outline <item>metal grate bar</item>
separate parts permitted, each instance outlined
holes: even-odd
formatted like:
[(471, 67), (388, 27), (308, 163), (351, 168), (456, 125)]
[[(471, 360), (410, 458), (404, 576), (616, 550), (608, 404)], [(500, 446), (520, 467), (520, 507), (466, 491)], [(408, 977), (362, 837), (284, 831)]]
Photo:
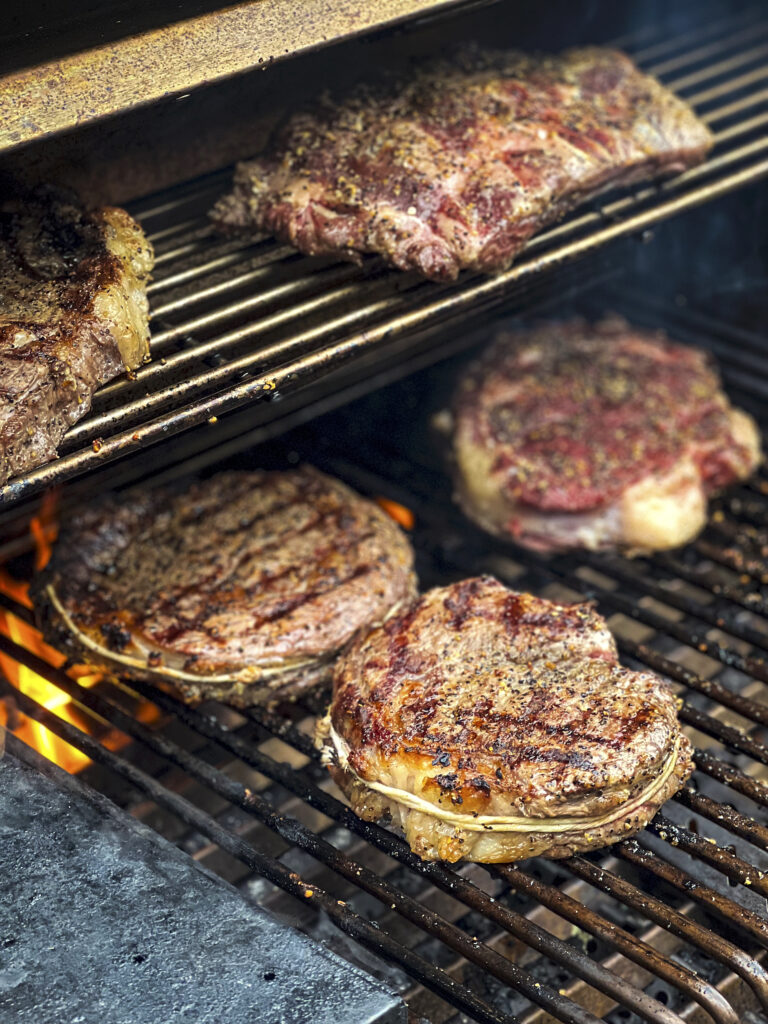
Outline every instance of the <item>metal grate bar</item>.
[[(739, 69), (746, 65), (763, 60), (768, 54), (768, 47), (765, 43), (746, 50), (741, 51), (733, 56), (706, 66), (669, 82), (671, 88), (678, 92), (683, 93), (692, 86), (720, 77), (734, 70)], [(735, 83), (743, 81), (735, 79), (728, 82), (729, 90), (734, 91), (741, 86)], [(763, 24), (754, 31), (756, 36), (764, 35), (766, 28)], [(701, 103), (706, 102), (699, 93), (692, 102)], [(749, 74), (757, 74), (765, 69), (761, 67)], [(751, 84), (755, 79), (750, 77), (745, 84)]]
[[(757, 870), (729, 850), (721, 848), (687, 829), (678, 825), (659, 812), (648, 826), (649, 831), (694, 857), (708, 863), (736, 883), (752, 887), (763, 895), (768, 895), (768, 879), (765, 873)], [(768, 929), (763, 935), (768, 940)]]
[(604, 918), (560, 889), (544, 883), (513, 865), (498, 865), (494, 870), (513, 888), (527, 893), (540, 903), (581, 929), (586, 929), (640, 966), (684, 991), (706, 1011), (712, 1019), (723, 1024), (739, 1024), (739, 1018), (720, 992), (691, 971), (677, 964), (628, 932)]
[(582, 857), (578, 856), (563, 861), (563, 866), (575, 876), (586, 881), (652, 920), (661, 927), (706, 950), (710, 955), (731, 967), (750, 987), (757, 997), (762, 1007), (768, 1010), (768, 974), (754, 958), (719, 934), (706, 928), (675, 910), (661, 900), (640, 890), (613, 872)]
[(703, 41), (714, 37), (719, 40), (724, 32), (744, 24), (754, 25), (760, 21), (761, 12), (759, 6), (736, 15), (730, 14), (720, 19), (694, 25), (682, 38), (678, 35), (664, 38), (639, 50), (634, 50), (630, 42), (620, 41), (616, 45), (628, 46), (632, 50), (634, 59), (644, 65), (648, 65), (652, 61), (671, 53), (678, 53), (684, 60), (689, 52), (688, 47), (692, 44), (697, 45)]
[(768, 808), (768, 787), (762, 782), (746, 774), (739, 769), (714, 757), (709, 753), (697, 748), (694, 755), (697, 769), (748, 798), (762, 808)]
[(755, 39), (763, 37), (768, 31), (768, 27), (762, 23), (753, 24), (746, 27), (724, 37), (691, 50), (686, 50), (683, 54), (649, 66), (649, 71), (656, 76), (664, 76), (683, 67), (687, 67), (695, 63), (706, 61), (726, 51), (746, 43), (754, 43)]
[(740, 928), (748, 932), (762, 946), (768, 949), (768, 925), (764, 917), (758, 915), (716, 892), (689, 874), (674, 866), (640, 844), (637, 840), (629, 839), (614, 847), (614, 852), (621, 858), (654, 875), (681, 892), (686, 894), (713, 912), (729, 925), (737, 923)]
[(717, 802), (699, 793), (688, 784), (676, 794), (674, 801), (706, 817), (761, 849), (768, 851), (768, 827), (738, 812), (732, 807)]

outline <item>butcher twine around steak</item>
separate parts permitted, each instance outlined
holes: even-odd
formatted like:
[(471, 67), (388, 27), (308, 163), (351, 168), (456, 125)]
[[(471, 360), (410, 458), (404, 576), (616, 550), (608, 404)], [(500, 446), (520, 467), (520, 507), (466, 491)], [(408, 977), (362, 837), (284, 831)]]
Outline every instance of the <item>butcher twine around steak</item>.
[(542, 551), (575, 547), (594, 548), (621, 546), (637, 551), (677, 547), (694, 537), (705, 524), (709, 494), (749, 475), (760, 461), (760, 436), (752, 417), (731, 406), (708, 354), (673, 343), (662, 333), (632, 327), (616, 316), (592, 326), (582, 321), (546, 324), (531, 330), (501, 335), (469, 370), (459, 386), (454, 407), (454, 451), (457, 467), (457, 496), (467, 515), (488, 531)]
[(410, 81), (388, 91), (361, 87), (340, 105), (327, 100), (315, 108), (295, 114), (276, 132), (265, 154), (237, 166), (233, 192), (219, 201), (211, 216), (221, 228), (272, 234), (309, 254), (332, 253), (355, 259), (359, 253), (376, 252), (401, 269), (415, 269), (433, 280), (451, 280), (465, 267), (491, 273), (508, 267), (530, 237), (580, 203), (612, 187), (677, 173), (703, 160), (714, 139), (685, 102), (636, 67), (621, 51), (584, 47), (553, 57), (528, 56), (520, 53), (472, 53), (415, 73)]
[(416, 595), (412, 550), (406, 537), (386, 514), (342, 484), (307, 466), (284, 472), (225, 472), (181, 490), (138, 488), (85, 508), (64, 524), (49, 566), (33, 583), (33, 596), (45, 635), (75, 659), (129, 675), (172, 684), (190, 703), (212, 697), (239, 706), (278, 700), (329, 676), (333, 659), (358, 629), (378, 623)]
[(692, 772), (691, 746), (679, 729), (675, 698), (665, 682), (650, 673), (630, 671), (619, 664), (616, 647), (603, 619), (587, 605), (562, 606), (510, 590), (486, 576), (429, 591), (412, 607), (356, 641), (336, 664), (332, 704), (316, 735), (330, 771), (360, 816), (371, 821), (389, 815), (417, 854), (426, 860), (510, 862), (536, 855), (563, 857), (581, 850), (593, 850), (638, 832)]
[(137, 368), (149, 355), (148, 307), (146, 285), (155, 256), (139, 225), (122, 209), (108, 207), (87, 211), (68, 193), (45, 186), (24, 199), (4, 201), (0, 207), (0, 483), (53, 459), (65, 431), (90, 410), (93, 391), (125, 370)]

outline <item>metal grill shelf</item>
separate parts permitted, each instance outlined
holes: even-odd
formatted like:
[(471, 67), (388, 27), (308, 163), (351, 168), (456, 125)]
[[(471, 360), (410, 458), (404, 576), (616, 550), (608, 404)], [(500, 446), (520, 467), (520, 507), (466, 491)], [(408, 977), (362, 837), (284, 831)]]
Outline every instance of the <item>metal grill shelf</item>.
[[(247, 243), (217, 238), (205, 219), (209, 207), (228, 186), (230, 171), (222, 172), (135, 204), (132, 210), (145, 227), (157, 250), (157, 267), (150, 291), (152, 310), (152, 361), (132, 376), (119, 379), (97, 392), (91, 413), (67, 434), (58, 459), (1, 487), (0, 500), (7, 505), (255, 401), (289, 397), (356, 364), (406, 355), (412, 343), (439, 360), (447, 332), (505, 302), (508, 308), (523, 308), (536, 299), (536, 285), (617, 239), (646, 232), (658, 222), (755, 181), (768, 174), (768, 24), (752, 12), (723, 24), (712, 24), (688, 34), (683, 41), (668, 39), (639, 47), (636, 41), (621, 41), (639, 63), (688, 99), (716, 134), (717, 145), (706, 163), (662, 184), (618, 193), (582, 210), (532, 240), (511, 270), (492, 278), (464, 274), (456, 285), (439, 285), (387, 269), (379, 258), (366, 259), (362, 268), (305, 257), (271, 241)], [(274, 403), (262, 416), (277, 414), (281, 403)]]
[[(170, 835), (273, 909), (299, 918), (311, 932), (321, 914), (380, 958), (395, 963), (412, 1011), (436, 1024), (459, 1024), (465, 1017), (488, 1024), (619, 1021), (740, 1023), (749, 1011), (768, 1015), (768, 915), (768, 662), (768, 613), (761, 551), (768, 543), (768, 480), (761, 475), (719, 499), (702, 538), (680, 552), (629, 561), (617, 555), (579, 553), (550, 559), (483, 536), (451, 504), (450, 484), (426, 422), (377, 431), (374, 420), (368, 437), (356, 436), (350, 458), (326, 430), (296, 429), (284, 445), (369, 495), (385, 494), (415, 512), (414, 540), (423, 587), (488, 570), (518, 588), (561, 599), (592, 598), (609, 620), (626, 663), (665, 674), (679, 689), (682, 719), (695, 743), (696, 775), (639, 836), (605, 850), (553, 864), (539, 861), (484, 867), (422, 863), (400, 838), (378, 825), (362, 822), (340, 801), (313, 748), (309, 728), (326, 695), (310, 693), (301, 705), (237, 713), (212, 703), (194, 710), (148, 685), (109, 680), (90, 690), (7, 637), (0, 635), (0, 653), (31, 668), (71, 697), (83, 719), (119, 730), (132, 744), (116, 751), (9, 686), (20, 710), (94, 759), (85, 776), (127, 800), (129, 792), (144, 800), (143, 811)], [(674, 318), (676, 334), (708, 348), (740, 342), (761, 364), (768, 342), (687, 311), (637, 310), (651, 325)], [(768, 378), (757, 369), (733, 391), (736, 401), (759, 403)], [(155, 705), (161, 718), (150, 727), (130, 712), (137, 697)], [(30, 611), (4, 598), (16, 618), (30, 623)], [(625, 311), (640, 301), (626, 290), (620, 297)], [(337, 438), (343, 435), (345, 411), (336, 414)], [(750, 554), (755, 572), (738, 564)]]

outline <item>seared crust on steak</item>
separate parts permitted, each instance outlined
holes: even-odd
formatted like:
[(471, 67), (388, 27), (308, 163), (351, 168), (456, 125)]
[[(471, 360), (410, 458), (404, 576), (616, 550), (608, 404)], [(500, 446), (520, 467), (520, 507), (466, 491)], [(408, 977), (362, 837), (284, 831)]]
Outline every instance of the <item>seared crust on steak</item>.
[(676, 547), (694, 537), (705, 524), (708, 495), (749, 475), (760, 461), (760, 441), (756, 423), (745, 413), (731, 407), (709, 355), (674, 343), (663, 334), (633, 327), (615, 316), (592, 326), (579, 320), (501, 335), (463, 377), (454, 405), (454, 442), (458, 497), (465, 512), (487, 530), (539, 550), (622, 546), (639, 551)]
[(604, 620), (588, 605), (563, 606), (510, 590), (488, 576), (431, 590), (409, 609), (355, 642), (335, 666), (333, 702), (317, 733), (331, 773), (362, 817), (374, 820), (387, 812), (403, 829), (410, 845), (423, 859), (505, 862), (536, 855), (560, 857), (613, 842), (639, 831), (692, 771), (690, 742), (681, 734), (673, 692), (656, 676), (623, 668)]
[(348, 258), (374, 251), (402, 270), (414, 269), (435, 280), (454, 279), (464, 267), (491, 273), (506, 268), (531, 236), (582, 202), (611, 187), (676, 173), (702, 161), (713, 142), (711, 134), (685, 103), (651, 77), (641, 73), (627, 56), (611, 49), (582, 48), (552, 58), (513, 52), (468, 53), (415, 73), (408, 82), (382, 92), (363, 87), (338, 106), (328, 99), (315, 109), (295, 114), (276, 134), (266, 154), (237, 167), (233, 192), (218, 203), (211, 215), (220, 228), (271, 233), (309, 254), (332, 253)]
[(90, 410), (93, 391), (125, 370), (138, 367), (149, 354), (148, 307), (145, 288), (153, 263), (153, 250), (138, 224), (121, 208), (103, 208), (87, 212), (69, 194), (53, 189), (39, 189), (25, 200), (5, 201), (0, 210), (0, 482), (54, 459), (64, 432)]
[(33, 594), (45, 635), (76, 658), (125, 674), (171, 683), (190, 702), (212, 697), (240, 706), (281, 699), (328, 676), (333, 659), (359, 629), (379, 623), (416, 595), (412, 550), (406, 538), (387, 514), (337, 481), (307, 466), (286, 472), (227, 472), (177, 491), (137, 488), (81, 511), (65, 524), (48, 568), (35, 580)]

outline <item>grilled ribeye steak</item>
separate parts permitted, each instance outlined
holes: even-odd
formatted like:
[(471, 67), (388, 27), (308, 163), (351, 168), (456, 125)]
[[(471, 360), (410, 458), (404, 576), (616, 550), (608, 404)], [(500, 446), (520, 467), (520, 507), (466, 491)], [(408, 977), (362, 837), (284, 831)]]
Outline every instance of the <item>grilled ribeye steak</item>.
[(362, 252), (377, 252), (401, 269), (415, 269), (433, 280), (454, 279), (463, 268), (492, 272), (507, 268), (531, 236), (587, 199), (611, 187), (675, 173), (702, 161), (712, 143), (711, 135), (686, 104), (650, 76), (642, 74), (625, 54), (609, 49), (587, 48), (569, 51), (557, 57), (535, 57), (517, 53), (471, 53), (415, 73), (410, 82), (382, 92), (363, 87), (339, 106), (327, 100), (315, 109), (295, 114), (275, 135), (265, 155), (237, 166), (233, 192), (218, 203), (212, 215), (221, 228), (271, 233), (309, 254), (334, 253), (349, 259)]
[(692, 771), (690, 743), (680, 732), (674, 695), (663, 681), (650, 673), (630, 671), (619, 664), (615, 645), (603, 619), (588, 605), (563, 606), (509, 590), (488, 576), (429, 591), (412, 607), (356, 641), (335, 666), (332, 706), (317, 730), (328, 768), (360, 816), (371, 821), (388, 814), (403, 830), (412, 849), (424, 859), (508, 862), (536, 855), (561, 857), (614, 842), (641, 829)]
[(0, 478), (0, 482), (54, 459), (65, 431), (89, 411), (94, 390), (127, 369), (137, 368), (149, 354), (148, 307), (145, 288), (153, 263), (153, 251), (138, 224), (123, 210), (109, 207), (86, 212), (68, 193), (45, 187), (23, 200), (5, 201), (0, 208)]
[(760, 438), (753, 418), (731, 406), (708, 354), (672, 342), (662, 333), (635, 328), (615, 316), (592, 326), (582, 321), (552, 324), (500, 336), (468, 372), (459, 387), (454, 412), (454, 446), (458, 475), (458, 497), (466, 513), (485, 529), (537, 550), (623, 546), (637, 551), (678, 547), (695, 536), (704, 525), (709, 494), (750, 474), (760, 460)]
[(416, 594), (409, 541), (386, 514), (342, 484), (307, 466), (285, 472), (226, 472), (178, 491), (138, 488), (79, 511), (63, 528), (48, 568), (35, 580), (33, 594), (45, 634), (77, 659), (152, 681), (167, 680), (190, 702), (213, 697), (240, 706), (277, 700), (328, 676), (332, 660), (357, 630), (381, 621)]

